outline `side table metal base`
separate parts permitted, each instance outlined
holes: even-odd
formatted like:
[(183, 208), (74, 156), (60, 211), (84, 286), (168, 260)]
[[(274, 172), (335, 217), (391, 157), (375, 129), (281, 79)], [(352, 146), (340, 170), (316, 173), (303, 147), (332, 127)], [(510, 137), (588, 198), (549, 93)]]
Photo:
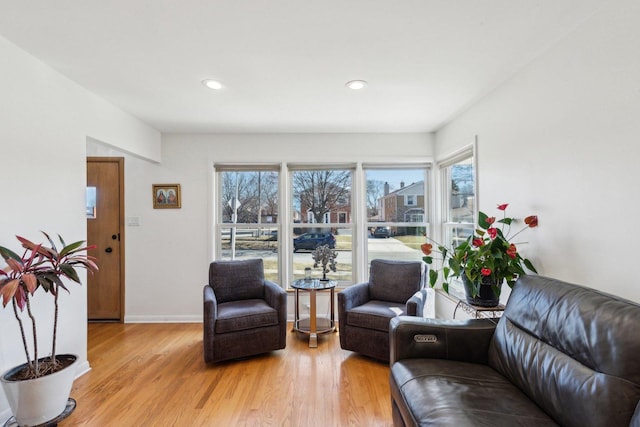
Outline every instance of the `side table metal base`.
[(475, 316), (475, 318), (487, 318), (495, 322), (500, 318), (506, 307), (502, 304), (494, 307), (487, 307), (475, 306), (468, 303), (468, 302), (461, 299), (457, 304), (454, 310), (453, 315), (453, 319), (455, 319), (458, 308), (470, 315)]
[[(305, 279), (303, 280), (297, 280), (292, 283), (292, 286), (295, 290), (295, 309), (293, 327), (295, 332), (309, 336), (309, 348), (318, 348), (318, 335), (328, 333), (336, 330), (334, 312), (335, 287), (338, 282), (331, 280), (324, 281), (317, 279)], [(317, 291), (325, 290), (330, 291), (330, 313), (329, 318), (317, 317), (316, 296)], [(299, 305), (299, 295), (300, 291), (309, 292), (309, 317), (301, 319)]]
[[(75, 410), (76, 406), (76, 402), (74, 398), (69, 398), (66, 406), (63, 412), (59, 415), (53, 419), (43, 424), (36, 425), (32, 427), (55, 427), (61, 421), (65, 419)], [(16, 420), (14, 416), (12, 416), (4, 423), (4, 427), (20, 427)]]

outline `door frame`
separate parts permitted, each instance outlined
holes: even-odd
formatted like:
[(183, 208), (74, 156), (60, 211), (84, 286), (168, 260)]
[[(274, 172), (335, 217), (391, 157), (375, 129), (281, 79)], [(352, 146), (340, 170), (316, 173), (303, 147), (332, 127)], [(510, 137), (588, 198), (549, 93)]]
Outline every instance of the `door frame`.
[(87, 157), (86, 159), (87, 163), (118, 163), (119, 178), (118, 198), (119, 200), (119, 221), (120, 245), (119, 256), (120, 270), (119, 274), (120, 290), (120, 317), (119, 322), (124, 324), (125, 312), (125, 227), (125, 214), (124, 179), (124, 157)]

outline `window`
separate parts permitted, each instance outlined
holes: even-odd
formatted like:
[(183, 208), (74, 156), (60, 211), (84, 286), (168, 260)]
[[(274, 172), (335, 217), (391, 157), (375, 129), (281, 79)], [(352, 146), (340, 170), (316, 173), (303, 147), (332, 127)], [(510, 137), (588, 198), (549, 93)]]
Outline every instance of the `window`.
[(364, 165), (364, 169), (366, 184), (365, 205), (366, 203), (368, 236), (367, 249), (367, 257), (369, 261), (376, 258), (407, 260), (422, 260), (420, 246), (424, 241), (424, 236), (429, 225), (426, 220), (428, 216), (427, 207), (427, 181), (429, 169), (426, 165), (420, 165), (409, 168), (391, 167), (382, 167), (374, 165)]
[(472, 156), (456, 162), (446, 167), (441, 170), (442, 174), (444, 190), (444, 198), (443, 202), (444, 212), (444, 243), (451, 247), (455, 247), (473, 233), (474, 228), (475, 206), (475, 176)]
[(219, 210), (216, 239), (221, 259), (263, 258), (265, 273), (265, 278), (280, 283), (278, 248), (279, 222), (278, 202), (279, 172), (268, 168), (254, 170), (242, 168), (224, 167), (219, 166), (217, 175), (219, 188), (217, 201)]
[[(474, 145), (438, 164), (440, 168), (443, 200), (442, 205), (443, 209), (442, 220), (442, 243), (449, 248), (454, 248), (473, 234), (475, 225), (476, 211), (476, 174), (474, 150)], [(451, 283), (453, 289), (457, 288), (456, 283)], [(460, 284), (460, 292), (463, 286)]]
[[(369, 260), (376, 258), (407, 260), (422, 260), (420, 246), (429, 227), (432, 210), (428, 203), (430, 164), (424, 163), (407, 166), (388, 165), (328, 164), (311, 165), (307, 164), (248, 165), (215, 164), (215, 202), (213, 243), (215, 259), (263, 258), (265, 268), (265, 277), (286, 287), (294, 280), (304, 278), (306, 267), (313, 267), (312, 251), (320, 245), (328, 245), (337, 252), (337, 271), (328, 274), (341, 288), (367, 279)], [(320, 267), (312, 271), (313, 277), (321, 277)], [(288, 199), (280, 200), (286, 194)], [(354, 203), (354, 193), (358, 196)]]
[[(337, 251), (337, 271), (329, 274), (331, 278), (337, 279), (342, 286), (354, 283), (353, 270), (353, 225), (349, 222), (351, 207), (353, 168), (332, 168), (319, 166), (315, 168), (290, 166), (291, 191), (292, 197), (290, 203), (293, 222), (290, 226), (293, 239), (291, 274), (291, 280), (303, 278), (305, 267), (313, 267), (314, 262), (311, 253), (317, 246), (328, 245)], [(315, 268), (312, 274), (316, 277), (321, 277), (320, 268)]]

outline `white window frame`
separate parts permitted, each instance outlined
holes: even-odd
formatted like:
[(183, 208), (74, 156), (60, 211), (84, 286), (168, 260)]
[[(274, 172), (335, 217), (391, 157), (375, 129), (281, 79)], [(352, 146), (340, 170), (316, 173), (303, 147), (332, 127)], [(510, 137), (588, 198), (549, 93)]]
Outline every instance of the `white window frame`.
[[(223, 230), (231, 229), (251, 231), (258, 230), (262, 228), (276, 229), (278, 237), (277, 244), (275, 251), (277, 255), (278, 277), (277, 282), (282, 284), (283, 274), (283, 265), (281, 253), (283, 223), (285, 216), (282, 208), (283, 206), (282, 202), (283, 194), (282, 189), (283, 173), (281, 164), (248, 164), (226, 163), (214, 163), (213, 168), (213, 183), (215, 190), (213, 200), (214, 205), (213, 212), (213, 251), (212, 258), (217, 260), (222, 259), (222, 243), (219, 237)], [(277, 200), (278, 209), (277, 222), (261, 223), (261, 215), (256, 223), (232, 223), (223, 222), (223, 216), (221, 198), (223, 181), (221, 178), (223, 172), (254, 172), (258, 171), (271, 172), (276, 172), (278, 175), (278, 181)]]
[(409, 222), (413, 223), (417, 223), (424, 222), (424, 214), (412, 213), (413, 214), (409, 214)]
[[(353, 221), (353, 212), (358, 209), (354, 206), (356, 202), (356, 191), (354, 191), (357, 179), (357, 163), (289, 163), (286, 165), (288, 188), (288, 196), (285, 202), (288, 211), (293, 211), (293, 174), (298, 171), (319, 170), (348, 170), (351, 174), (351, 180), (350, 203), (352, 215), (346, 217), (348, 223), (331, 223), (330, 213), (326, 213), (323, 218), (324, 223), (295, 223), (291, 220), (288, 225), (287, 229), (289, 234), (288, 238), (292, 241), (294, 228), (307, 228), (307, 224), (313, 224), (313, 228), (323, 230), (319, 232), (331, 232), (336, 229), (349, 229), (352, 237), (351, 252), (351, 278), (348, 280), (338, 280), (338, 287), (347, 287), (358, 282), (359, 278), (358, 270), (356, 260), (356, 254), (358, 250), (358, 245), (356, 235), (356, 228), (357, 224)], [(289, 258), (287, 264), (287, 283), (290, 284), (294, 281), (294, 272), (293, 243), (290, 249)], [(310, 264), (313, 265), (313, 261), (309, 255)]]
[[(343, 288), (367, 280), (369, 271), (368, 236), (369, 227), (382, 226), (425, 227), (428, 233), (433, 226), (434, 216), (436, 212), (434, 179), (438, 176), (433, 172), (434, 163), (428, 158), (417, 162), (385, 163), (366, 162), (342, 163), (320, 163), (308, 164), (283, 162), (262, 164), (225, 163), (213, 163), (212, 172), (212, 184), (213, 196), (211, 200), (212, 221), (211, 226), (212, 247), (211, 260), (222, 259), (222, 245), (219, 238), (223, 229), (228, 229), (231, 224), (222, 222), (221, 190), (222, 178), (221, 172), (236, 171), (278, 171), (278, 213), (276, 222), (260, 224), (234, 224), (237, 229), (254, 229), (258, 226), (266, 226), (277, 229), (278, 240), (274, 252), (278, 252), (278, 266), (279, 284), (285, 288), (289, 287), (293, 280), (293, 229), (297, 227), (306, 227), (304, 223), (293, 222), (302, 212), (294, 211), (292, 175), (295, 170), (328, 169), (351, 170), (350, 209), (343, 210), (345, 222), (340, 222), (340, 212), (336, 218), (337, 223), (312, 224), (320, 231), (338, 229), (349, 229), (352, 235), (351, 256), (351, 280), (339, 281), (338, 288)], [(366, 192), (366, 169), (402, 169), (425, 169), (424, 201), (425, 210), (423, 222), (401, 221), (388, 224), (384, 223), (369, 222), (367, 217)], [(310, 264), (314, 262), (309, 255)]]
[[(414, 163), (364, 163), (362, 166), (362, 185), (364, 188), (361, 198), (364, 205), (363, 214), (365, 230), (375, 229), (375, 227), (391, 227), (392, 229), (400, 227), (423, 227), (429, 234), (432, 226), (430, 215), (435, 211), (435, 204), (430, 196), (433, 185), (432, 162), (416, 162)], [(423, 220), (420, 222), (412, 222), (407, 218), (403, 218), (405, 221), (389, 222), (379, 222), (369, 221), (367, 215), (366, 203), (365, 199), (367, 195), (366, 190), (367, 171), (372, 170), (396, 170), (401, 171), (402, 169), (423, 170), (424, 174), (423, 194), (424, 206)], [(363, 243), (364, 260), (367, 267), (365, 273), (365, 279), (368, 278), (368, 266), (371, 260), (369, 259), (368, 242), (366, 239)], [(410, 206), (418, 207), (417, 201), (420, 195), (414, 195), (416, 203)], [(384, 203), (381, 203), (380, 210), (384, 207)], [(406, 206), (406, 195), (404, 195), (405, 207)]]
[[(477, 155), (477, 140), (472, 143), (451, 154), (444, 157), (437, 162), (437, 166), (439, 173), (439, 191), (440, 211), (437, 232), (435, 240), (450, 248), (452, 247), (453, 242), (448, 240), (448, 236), (452, 235), (454, 228), (459, 227), (468, 228), (472, 233), (475, 228), (478, 216), (478, 178)], [(450, 167), (468, 159), (472, 160), (474, 184), (474, 197), (473, 218), (471, 222), (455, 222), (451, 221), (449, 216), (451, 204), (451, 178)], [(464, 297), (464, 289), (460, 280), (454, 279), (449, 281), (449, 291), (457, 296)]]

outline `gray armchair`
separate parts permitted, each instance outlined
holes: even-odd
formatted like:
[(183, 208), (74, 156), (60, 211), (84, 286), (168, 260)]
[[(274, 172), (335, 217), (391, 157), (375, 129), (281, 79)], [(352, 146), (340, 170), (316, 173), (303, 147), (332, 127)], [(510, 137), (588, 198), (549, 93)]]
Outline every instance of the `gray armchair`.
[(286, 293), (279, 285), (264, 279), (264, 271), (262, 258), (237, 261), (215, 261), (210, 264), (209, 273), (209, 284), (204, 286), (204, 319), (203, 324), (204, 360), (209, 363), (250, 356), (286, 348), (286, 336), (287, 298)]
[(426, 264), (419, 262), (394, 261), (377, 259), (371, 261), (369, 282), (354, 285), (338, 293), (338, 308), (340, 344), (342, 349), (353, 351), (383, 361), (389, 361), (389, 324), (391, 319), (399, 315), (418, 316), (422, 317), (426, 298), (424, 286), (426, 282)]

